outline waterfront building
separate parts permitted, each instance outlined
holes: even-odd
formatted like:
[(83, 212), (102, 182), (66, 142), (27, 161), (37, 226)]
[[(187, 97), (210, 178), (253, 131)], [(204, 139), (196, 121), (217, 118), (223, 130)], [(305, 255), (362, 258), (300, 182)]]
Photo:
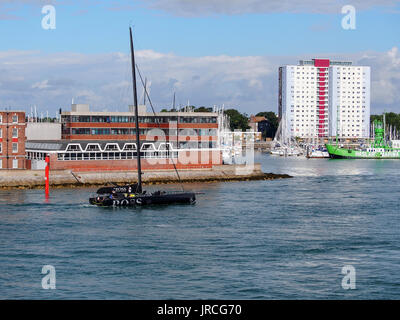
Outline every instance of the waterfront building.
[(313, 59), (311, 60), (300, 60), (299, 65), (287, 65), (279, 68), (279, 95), (278, 102), (279, 118), (285, 115), (286, 126), (291, 137), (310, 138), (323, 138), (335, 136), (337, 132), (341, 138), (370, 138), (370, 66), (355, 66), (350, 62), (332, 61), (328, 59)]
[(25, 162), (25, 130), (26, 124), (24, 111), (0, 111), (0, 169), (26, 169)]
[(262, 140), (263, 137), (268, 137), (273, 138), (274, 133), (271, 124), (271, 122), (263, 116), (258, 116), (251, 115), (248, 124), (249, 125), (251, 130), (258, 133), (254, 136), (254, 141), (258, 141)]
[[(126, 112), (94, 112), (89, 110), (89, 106), (73, 104), (70, 112), (61, 112), (61, 140), (56, 141), (48, 139), (29, 140), (26, 145), (28, 160), (31, 164), (32, 169), (39, 169), (43, 167), (46, 154), (50, 155), (51, 170), (99, 171), (108, 170), (136, 170), (136, 131), (133, 108)], [(214, 112), (167, 112), (147, 113), (144, 105), (139, 107), (139, 125), (141, 145), (142, 170), (174, 169), (174, 166), (179, 169), (209, 168), (222, 163), (221, 152), (218, 141), (219, 129), (222, 113)]]

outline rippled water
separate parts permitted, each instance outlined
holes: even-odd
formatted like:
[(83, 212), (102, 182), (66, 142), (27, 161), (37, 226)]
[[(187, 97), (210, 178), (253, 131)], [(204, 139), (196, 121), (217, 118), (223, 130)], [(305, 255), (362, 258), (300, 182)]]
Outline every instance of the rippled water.
[[(366, 160), (284, 159), (258, 154), (256, 159), (261, 162), (265, 172), (290, 173), (294, 179), (269, 181), (193, 184), (184, 187), (203, 193), (195, 206), (176, 206), (133, 209), (107, 209), (88, 206), (87, 200), (93, 189), (52, 190), (49, 202), (45, 203), (42, 190), (0, 191), (0, 298), (105, 299), (298, 299), (400, 298), (400, 214), (399, 210), (400, 178), (400, 160)], [(52, 264), (56, 270), (56, 290), (45, 290), (41, 288), (42, 265)], [(356, 270), (356, 290), (342, 289), (342, 266), (352, 264)], [(177, 188), (169, 184), (166, 188)]]

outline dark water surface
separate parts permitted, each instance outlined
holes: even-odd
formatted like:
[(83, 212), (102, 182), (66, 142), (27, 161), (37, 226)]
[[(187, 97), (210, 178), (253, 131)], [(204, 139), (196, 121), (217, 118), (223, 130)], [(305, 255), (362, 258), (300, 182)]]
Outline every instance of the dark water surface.
[[(184, 187), (206, 194), (200, 195), (195, 206), (176, 206), (133, 209), (110, 209), (91, 207), (87, 203), (93, 189), (74, 189), (52, 190), (49, 202), (45, 203), (43, 190), (0, 191), (0, 298), (61, 299), (277, 299), (315, 298), (320, 299), (396, 299), (400, 298), (400, 214), (399, 206), (400, 184), (400, 160), (366, 160), (284, 159), (258, 154), (256, 159), (261, 162), (265, 172), (286, 173), (294, 175), (293, 179), (269, 181), (193, 184)], [(56, 290), (43, 290), (41, 284), (43, 265), (53, 265), (56, 270)], [(349, 264), (356, 268), (356, 290), (342, 289), (342, 267)], [(170, 185), (164, 188), (178, 188)]]

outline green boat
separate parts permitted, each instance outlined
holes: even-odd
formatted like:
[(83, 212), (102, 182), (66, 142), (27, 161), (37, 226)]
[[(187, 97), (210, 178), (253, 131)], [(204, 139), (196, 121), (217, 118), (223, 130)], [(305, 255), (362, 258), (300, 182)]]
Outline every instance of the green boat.
[(336, 138), (336, 145), (331, 143), (325, 145), (329, 154), (330, 158), (343, 159), (400, 159), (400, 148), (393, 148), (386, 142), (385, 137), (385, 132), (383, 123), (378, 120), (374, 120), (375, 133), (375, 137), (373, 142), (369, 146), (357, 149), (351, 149), (340, 147)]

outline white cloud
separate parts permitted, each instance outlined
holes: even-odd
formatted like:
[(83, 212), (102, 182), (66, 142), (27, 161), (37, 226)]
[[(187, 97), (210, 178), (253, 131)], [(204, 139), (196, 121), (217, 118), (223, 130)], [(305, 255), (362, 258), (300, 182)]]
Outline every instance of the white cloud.
[(341, 13), (341, 9), (343, 5), (351, 4), (358, 10), (363, 10), (372, 8), (376, 6), (384, 6), (393, 7), (399, 2), (395, 0), (352, 0), (349, 4), (349, 1), (345, 0), (334, 1), (330, 0), (305, 0), (301, 1), (293, 0), (148, 0), (143, 2), (151, 8), (168, 12), (175, 15), (186, 16), (198, 16), (214, 14), (226, 14), (230, 15), (252, 13), (279, 13), (283, 12), (300, 13)]
[(394, 47), (386, 53), (379, 55), (375, 55), (371, 57), (363, 57), (360, 62), (368, 64), (368, 63), (372, 64), (371, 72), (372, 74), (372, 102), (382, 108), (390, 108), (394, 111), (400, 112), (400, 100), (399, 96), (400, 84), (400, 55), (397, 47)]
[(49, 88), (48, 81), (49, 80), (42, 80), (44, 81), (37, 82), (33, 84), (31, 88), (36, 89), (34, 88), (40, 89), (44, 89)]
[[(130, 56), (124, 53), (94, 54), (61, 53), (53, 54), (44, 54), (34, 51), (0, 51), (0, 107), (9, 106), (29, 110), (31, 105), (36, 105), (44, 111), (48, 110), (54, 113), (59, 107), (68, 108), (72, 98), (78, 103), (90, 103), (92, 110), (126, 110), (132, 102)], [(295, 64), (301, 59), (311, 59), (319, 55), (285, 57), (249, 56), (241, 57), (222, 55), (218, 56), (186, 57), (160, 53), (151, 50), (137, 51), (136, 60), (143, 75), (151, 85), (151, 98), (156, 110), (171, 106), (174, 92), (176, 92), (176, 104), (185, 105), (189, 99), (190, 104), (210, 106), (223, 104), (227, 107), (234, 107), (250, 114), (260, 111), (277, 110), (278, 66), (286, 64)], [(400, 54), (398, 48), (395, 47), (386, 52), (362, 52), (358, 54), (338, 55), (323, 54), (335, 60), (353, 61), (355, 64), (371, 66), (372, 78), (372, 113), (378, 113), (384, 109), (400, 112)], [(143, 91), (138, 78), (138, 94), (140, 99)]]
[(340, 14), (342, 6), (350, 4), (354, 6), (357, 10), (367, 10), (378, 6), (382, 7), (386, 7), (392, 12), (396, 12), (396, 5), (400, 2), (397, 0), (353, 0), (349, 2), (348, 0), (305, 0), (301, 1), (295, 0), (139, 0), (135, 1), (129, 0), (110, 1), (100, 0), (19, 0), (0, 0), (0, 20), (9, 19), (22, 19), (15, 13), (23, 6), (29, 5), (34, 6), (42, 6), (47, 4), (51, 4), (57, 6), (74, 5), (82, 7), (75, 14), (81, 14), (87, 12), (88, 8), (99, 5), (108, 5), (108, 10), (114, 11), (127, 10), (134, 11), (140, 4), (145, 7), (152, 9), (160, 10), (178, 16), (201, 16), (225, 14), (232, 15), (254, 13), (280, 13), (284, 12), (295, 13), (335, 13)]

